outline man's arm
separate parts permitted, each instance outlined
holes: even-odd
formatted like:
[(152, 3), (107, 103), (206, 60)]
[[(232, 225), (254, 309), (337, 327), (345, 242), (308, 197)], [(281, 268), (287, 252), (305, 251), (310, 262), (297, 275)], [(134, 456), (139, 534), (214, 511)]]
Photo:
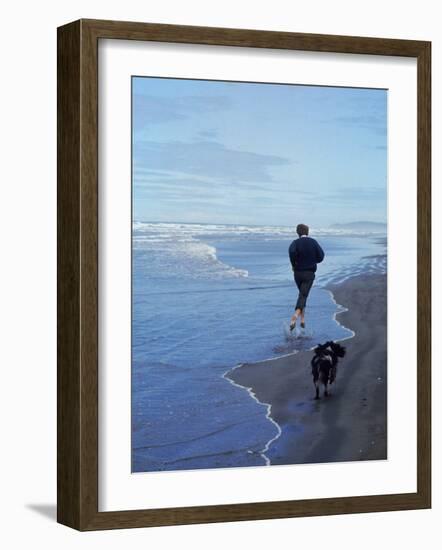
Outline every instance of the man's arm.
[(295, 270), (296, 261), (297, 257), (296, 245), (296, 241), (293, 241), (290, 246), (289, 249), (289, 255), (291, 266), (292, 266), (292, 270)]
[(323, 250), (317, 241), (315, 241), (316, 243), (316, 259), (317, 263), (321, 263), (323, 261), (324, 257), (324, 252)]

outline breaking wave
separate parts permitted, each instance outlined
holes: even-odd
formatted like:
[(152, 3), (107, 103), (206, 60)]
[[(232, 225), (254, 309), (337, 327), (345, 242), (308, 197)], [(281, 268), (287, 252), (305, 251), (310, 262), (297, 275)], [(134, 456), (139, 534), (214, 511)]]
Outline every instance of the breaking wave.
[(203, 226), (195, 225), (171, 224), (154, 224), (135, 222), (133, 226), (132, 242), (134, 249), (148, 254), (149, 260), (146, 264), (145, 268), (159, 276), (164, 276), (168, 274), (198, 278), (241, 278), (248, 277), (248, 270), (239, 269), (221, 262), (218, 258), (216, 248), (198, 237), (208, 234), (201, 231)]
[[(183, 223), (167, 222), (153, 222), (133, 221), (133, 228), (134, 232), (140, 231), (145, 232), (152, 232), (158, 235), (158, 238), (166, 238), (170, 234), (177, 234), (183, 236), (188, 236), (197, 237), (201, 235), (213, 237), (221, 236), (224, 238), (228, 237), (232, 238), (239, 237), (243, 239), (249, 236), (253, 238), (259, 236), (269, 239), (279, 239), (284, 236), (290, 239), (296, 238), (294, 227), (284, 226), (259, 226), (214, 224)], [(367, 231), (351, 229), (327, 228), (311, 228), (310, 233), (312, 237), (329, 236), (369, 236), (384, 235), (384, 231)]]

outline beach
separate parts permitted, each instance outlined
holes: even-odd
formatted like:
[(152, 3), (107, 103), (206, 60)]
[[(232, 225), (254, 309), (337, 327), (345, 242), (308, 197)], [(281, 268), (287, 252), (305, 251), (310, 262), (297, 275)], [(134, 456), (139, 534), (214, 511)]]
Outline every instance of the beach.
[[(302, 351), (281, 357), (258, 362), (245, 363), (229, 371), (225, 376), (237, 384), (249, 389), (259, 402), (269, 405), (269, 416), (281, 428), (281, 435), (271, 443), (265, 453), (271, 464), (342, 462), (358, 460), (381, 460), (387, 458), (387, 279), (385, 274), (366, 274), (352, 277), (339, 284), (332, 284), (327, 287), (337, 303), (347, 309), (336, 314), (336, 321), (355, 333), (341, 342), (347, 349), (347, 355), (338, 363), (337, 380), (331, 387), (331, 395), (324, 398), (322, 387), (320, 400), (314, 400), (314, 388), (312, 380), (310, 363), (313, 351)], [(308, 310), (305, 318), (308, 324)]]
[[(377, 375), (371, 366), (367, 371), (367, 383), (358, 380), (363, 367), (353, 369), (354, 359), (369, 364), (376, 349), (385, 354), (385, 290), (380, 279), (369, 275), (386, 273), (386, 243), (381, 234), (354, 234), (327, 229), (315, 231), (327, 255), (326, 261), (319, 265), (317, 277), (309, 295), (306, 330), (294, 339), (287, 326), (298, 294), (288, 264), (288, 247), (293, 228), (281, 227), (135, 222), (133, 235), (132, 354), (132, 472), (252, 466), (310, 461), (329, 454), (332, 449), (348, 455), (347, 444), (360, 445), (362, 456), (378, 456), (378, 435), (369, 440), (372, 448), (366, 449), (365, 436), (357, 444), (357, 434), (348, 438), (339, 416), (355, 398), (351, 393), (369, 392), (374, 379), (381, 378), (380, 391), (385, 391), (384, 369)], [(318, 404), (311, 400), (313, 389), (310, 371), (310, 350), (317, 344), (328, 340), (341, 341), (349, 345), (349, 355), (343, 361), (336, 386), (324, 412), (324, 399)], [(311, 436), (327, 431), (327, 413), (335, 428), (328, 432), (334, 440), (333, 446), (323, 437)], [(373, 414), (372, 399), (362, 402), (362, 415)], [(366, 324), (361, 324), (357, 316), (365, 309)], [(345, 388), (345, 403), (338, 405), (338, 399)], [(380, 407), (378, 424), (383, 426), (383, 411)], [(360, 285), (364, 294), (356, 292)]]

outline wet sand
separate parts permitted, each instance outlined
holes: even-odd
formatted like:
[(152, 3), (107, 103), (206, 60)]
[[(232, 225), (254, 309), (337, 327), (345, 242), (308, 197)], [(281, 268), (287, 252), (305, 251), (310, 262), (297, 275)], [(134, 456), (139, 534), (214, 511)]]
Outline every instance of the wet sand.
[[(321, 387), (321, 400), (315, 400), (310, 363), (313, 353), (309, 351), (261, 362), (244, 364), (230, 371), (226, 376), (238, 384), (251, 389), (260, 402), (271, 405), (270, 415), (281, 428), (281, 436), (271, 444), (266, 454), (272, 464), (312, 463), (361, 460), (378, 460), (387, 458), (387, 323), (386, 275), (369, 275), (355, 276), (342, 284), (329, 286), (337, 303), (348, 309), (337, 315), (337, 321), (355, 332), (355, 336), (341, 342), (347, 349), (347, 355), (338, 363), (337, 380), (331, 387), (331, 395), (325, 398)], [(305, 317), (308, 324), (308, 309)]]

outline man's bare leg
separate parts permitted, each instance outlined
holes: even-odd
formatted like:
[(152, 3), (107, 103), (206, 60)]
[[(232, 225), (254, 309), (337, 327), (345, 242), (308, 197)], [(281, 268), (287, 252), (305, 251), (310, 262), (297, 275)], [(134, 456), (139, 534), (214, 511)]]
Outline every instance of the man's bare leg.
[(302, 309), (301, 312), (301, 320), (300, 324), (301, 328), (305, 329), (305, 309)]
[(291, 332), (295, 327), (296, 325), (296, 321), (298, 317), (302, 312), (302, 310), (298, 308), (299, 309), (296, 309), (292, 317), (291, 316), (290, 328)]

